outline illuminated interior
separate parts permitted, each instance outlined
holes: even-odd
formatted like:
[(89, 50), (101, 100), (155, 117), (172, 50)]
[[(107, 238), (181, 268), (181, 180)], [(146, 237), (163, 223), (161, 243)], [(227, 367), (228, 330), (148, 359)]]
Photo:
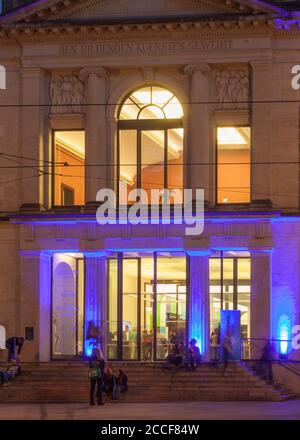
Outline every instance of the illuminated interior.
[(119, 119), (119, 181), (127, 186), (128, 191), (137, 188), (146, 189), (149, 198), (151, 189), (178, 188), (183, 188), (183, 141), (184, 131), (182, 127), (183, 110), (181, 104), (173, 93), (160, 87), (148, 86), (133, 92), (125, 101), (121, 108)]
[[(109, 289), (108, 358), (113, 359), (121, 358), (127, 360), (139, 359), (149, 361), (156, 359), (165, 359), (168, 348), (168, 344), (183, 341), (185, 342), (186, 322), (186, 259), (184, 255), (176, 254), (171, 255), (168, 253), (158, 254), (157, 259), (150, 253), (124, 254), (120, 263), (122, 267), (122, 285), (118, 290), (117, 275), (118, 261), (114, 258), (109, 260)], [(122, 326), (118, 328), (118, 301), (122, 302)], [(156, 282), (154, 281), (156, 272)], [(154, 328), (154, 318), (156, 323)]]
[(52, 358), (58, 358), (79, 357), (83, 355), (84, 335), (84, 262), (82, 254), (68, 253), (57, 253), (53, 255), (52, 274), (53, 281), (52, 290)]
[(218, 204), (235, 203), (250, 203), (250, 127), (217, 127), (217, 180), (218, 184), (217, 197)]
[(54, 205), (61, 206), (80, 205), (84, 205), (85, 201), (84, 193), (85, 189), (84, 181), (85, 175), (85, 171), (84, 167), (85, 163), (85, 132), (81, 130), (68, 131), (54, 131), (54, 165), (53, 169), (54, 183)]
[[(250, 293), (251, 267), (250, 258), (247, 252), (222, 252), (210, 258), (210, 333), (220, 325), (220, 310), (241, 310), (241, 332), (243, 338), (250, 338)], [(247, 357), (247, 353), (244, 353), (244, 357)]]

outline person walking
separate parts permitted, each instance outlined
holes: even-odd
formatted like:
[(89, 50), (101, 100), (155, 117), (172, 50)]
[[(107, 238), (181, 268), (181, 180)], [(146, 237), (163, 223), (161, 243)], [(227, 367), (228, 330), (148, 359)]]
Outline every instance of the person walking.
[(96, 386), (97, 386), (97, 401), (98, 405), (103, 405), (104, 403), (102, 399), (102, 395), (103, 377), (105, 365), (104, 358), (102, 352), (99, 348), (94, 348), (91, 356), (89, 360), (89, 365), (90, 369), (89, 373), (90, 385), (90, 405), (93, 406), (96, 404), (94, 398)]
[(224, 377), (226, 377), (228, 373), (228, 365), (229, 359), (232, 353), (233, 349), (233, 343), (231, 333), (229, 328), (227, 328), (225, 334), (223, 338), (222, 344), (222, 348), (224, 365)]

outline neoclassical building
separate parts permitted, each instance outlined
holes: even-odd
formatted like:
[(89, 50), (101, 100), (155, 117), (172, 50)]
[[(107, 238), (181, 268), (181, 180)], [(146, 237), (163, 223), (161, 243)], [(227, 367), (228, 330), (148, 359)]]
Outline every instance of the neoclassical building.
[[(220, 324), (220, 310), (241, 310), (241, 335), (245, 342), (242, 357), (252, 356), (248, 339), (261, 344), (272, 338), (278, 351), (300, 361), (299, 353), (290, 343), (293, 327), (300, 323), (300, 278), (299, 91), (292, 84), (292, 67), (300, 63), (300, 11), (288, 10), (271, 2), (248, 0), (39, 0), (12, 11), (0, 17), (0, 64), (6, 69), (6, 88), (0, 92), (0, 324), (5, 327), (7, 336), (27, 336), (22, 360), (77, 359), (90, 352), (92, 329), (98, 327), (102, 347), (108, 359), (127, 360), (163, 360), (170, 340), (196, 338), (203, 356), (209, 359), (210, 333)], [(154, 224), (98, 224), (96, 217), (98, 191), (104, 188), (115, 189), (118, 208), (124, 192), (141, 187), (149, 195), (153, 189), (204, 189), (205, 208), (204, 231), (199, 235), (186, 235), (184, 225), (159, 221)], [(171, 198), (171, 204), (180, 205), (183, 200)]]

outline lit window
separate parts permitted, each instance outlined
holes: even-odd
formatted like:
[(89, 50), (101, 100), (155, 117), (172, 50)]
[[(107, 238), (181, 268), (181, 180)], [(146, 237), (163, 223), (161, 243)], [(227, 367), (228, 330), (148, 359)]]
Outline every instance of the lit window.
[(79, 205), (84, 205), (84, 195), (85, 187), (84, 185), (85, 171), (84, 167), (85, 163), (85, 132), (81, 130), (68, 131), (54, 131), (54, 158), (53, 169), (54, 191), (54, 205), (62, 206)]
[(236, 203), (250, 203), (250, 127), (217, 127), (217, 201), (219, 204)]
[[(183, 112), (181, 104), (173, 93), (160, 87), (148, 86), (135, 91), (125, 99), (120, 111), (119, 121), (118, 168), (118, 179), (121, 189), (122, 200), (127, 199), (129, 191), (138, 188), (146, 190), (149, 200), (151, 189), (177, 189), (183, 189), (183, 138), (184, 134), (182, 118)], [(171, 196), (170, 203), (182, 203), (181, 199), (176, 200)]]

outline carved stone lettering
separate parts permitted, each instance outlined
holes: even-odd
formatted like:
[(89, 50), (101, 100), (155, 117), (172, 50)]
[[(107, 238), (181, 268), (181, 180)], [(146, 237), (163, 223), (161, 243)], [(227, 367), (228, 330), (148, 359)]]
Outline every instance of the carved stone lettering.
[(200, 40), (184, 41), (179, 41), (127, 42), (123, 42), (117, 43), (111, 42), (78, 45), (66, 44), (60, 46), (59, 51), (60, 55), (67, 56), (76, 56), (117, 55), (121, 55), (157, 53), (167, 53), (191, 51), (198, 51), (221, 50), (231, 49), (233, 41), (224, 39), (214, 40), (208, 40), (198, 39)]

